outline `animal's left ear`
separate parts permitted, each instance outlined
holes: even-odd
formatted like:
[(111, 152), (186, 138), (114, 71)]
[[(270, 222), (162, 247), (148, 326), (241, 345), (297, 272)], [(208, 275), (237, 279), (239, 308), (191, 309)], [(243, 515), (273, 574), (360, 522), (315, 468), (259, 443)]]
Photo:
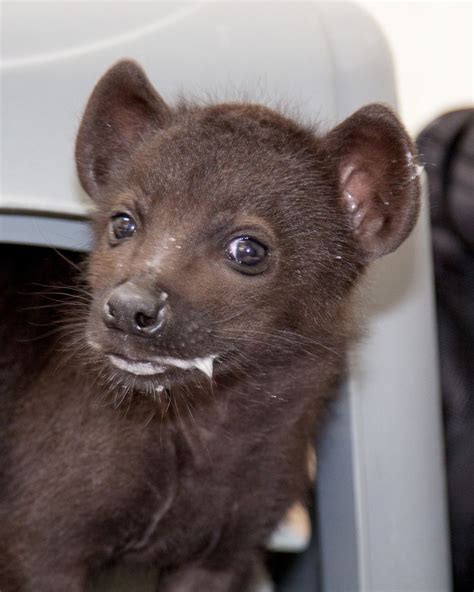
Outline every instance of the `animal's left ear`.
[(337, 163), (340, 182), (340, 198), (347, 213), (353, 233), (366, 257), (367, 262), (395, 250), (409, 234), (416, 222), (420, 203), (420, 194), (419, 169), (416, 162), (416, 151), (409, 137), (395, 114), (387, 107), (375, 103), (362, 108), (331, 131), (325, 139), (330, 158)]

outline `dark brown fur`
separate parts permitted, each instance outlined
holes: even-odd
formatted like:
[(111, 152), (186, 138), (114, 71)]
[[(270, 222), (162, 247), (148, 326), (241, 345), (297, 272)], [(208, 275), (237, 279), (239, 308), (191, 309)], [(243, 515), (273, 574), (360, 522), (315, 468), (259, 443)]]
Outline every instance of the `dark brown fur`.
[[(414, 227), (419, 205), (419, 190), (412, 144), (394, 114), (382, 105), (367, 106), (323, 137), (262, 106), (246, 104), (168, 107), (133, 62), (120, 62), (102, 78), (91, 97), (79, 132), (76, 153), (81, 183), (98, 205), (94, 221), (96, 243), (86, 269), (84, 284), (63, 306), (68, 325), (41, 357), (30, 343), (27, 361), (30, 380), (19, 379), (28, 371), (7, 369), (1, 395), (3, 433), (0, 514), (0, 589), (4, 592), (84, 591), (88, 579), (105, 565), (118, 561), (152, 563), (162, 568), (161, 592), (242, 591), (244, 575), (287, 508), (296, 500), (305, 500), (307, 489), (306, 452), (327, 400), (344, 367), (344, 354), (355, 333), (350, 298), (369, 261), (396, 248)], [(150, 339), (110, 327), (102, 321), (104, 305), (118, 286), (136, 284), (148, 293), (168, 293), (166, 324)], [(157, 355), (185, 359), (217, 354), (212, 381), (196, 370), (172, 369), (162, 376), (136, 376), (117, 369), (108, 361), (110, 352), (141, 361)], [(229, 240), (238, 234), (255, 236), (269, 247), (268, 267), (258, 275), (244, 275), (230, 265), (224, 249)], [(137, 234), (116, 245), (110, 245), (110, 215), (126, 210), (137, 220)], [(15, 316), (20, 328), (5, 324), (5, 331), (17, 333), (27, 317)], [(15, 344), (1, 355), (19, 360)]]

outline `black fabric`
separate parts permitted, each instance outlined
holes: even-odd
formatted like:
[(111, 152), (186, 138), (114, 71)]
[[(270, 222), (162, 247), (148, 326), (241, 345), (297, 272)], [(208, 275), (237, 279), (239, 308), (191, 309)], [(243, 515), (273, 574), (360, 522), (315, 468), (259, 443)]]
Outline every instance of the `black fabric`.
[(474, 109), (465, 109), (448, 113), (438, 118), (422, 131), (417, 142), (428, 177), (430, 197), (438, 324), (441, 378), (446, 439), (446, 452), (453, 566), (454, 591), (474, 590)]

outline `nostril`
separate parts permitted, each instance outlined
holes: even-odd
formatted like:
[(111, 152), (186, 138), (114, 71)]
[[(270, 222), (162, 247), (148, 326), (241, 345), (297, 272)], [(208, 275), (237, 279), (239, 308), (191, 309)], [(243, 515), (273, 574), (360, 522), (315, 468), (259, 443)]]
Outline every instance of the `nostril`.
[(145, 313), (140, 312), (135, 315), (135, 320), (136, 326), (140, 329), (148, 329), (152, 327), (156, 324), (157, 319), (156, 316), (150, 316), (145, 314)]
[(151, 335), (154, 334), (161, 329), (165, 321), (167, 306), (161, 306), (160, 308), (153, 310), (145, 311), (141, 310), (136, 313), (133, 318), (135, 328), (139, 333)]
[(111, 305), (110, 301), (108, 302), (106, 302), (104, 306), (104, 314), (106, 318), (115, 318), (116, 314), (115, 308)]
[(105, 325), (110, 328), (117, 327), (118, 320), (117, 317), (117, 313), (116, 309), (113, 304), (109, 301), (104, 303), (102, 310), (102, 319)]

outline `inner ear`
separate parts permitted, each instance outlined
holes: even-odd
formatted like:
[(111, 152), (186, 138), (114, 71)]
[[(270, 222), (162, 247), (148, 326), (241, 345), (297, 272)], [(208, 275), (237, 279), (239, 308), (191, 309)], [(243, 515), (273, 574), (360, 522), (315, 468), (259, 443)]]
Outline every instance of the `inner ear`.
[(365, 250), (370, 250), (370, 243), (382, 230), (384, 226), (390, 224), (391, 216), (390, 203), (385, 195), (376, 191), (376, 181), (368, 170), (364, 170), (363, 165), (350, 163), (343, 166), (340, 171), (342, 195), (342, 199), (349, 216), (354, 234), (358, 238)]
[(98, 198), (113, 178), (126, 168), (134, 151), (152, 133), (166, 126), (171, 116), (171, 111), (150, 83), (143, 70), (133, 61), (125, 60), (116, 64), (99, 80), (88, 102), (80, 127), (76, 143), (76, 161), (80, 181), (87, 193), (94, 198)]
[(367, 260), (371, 260), (395, 250), (408, 235), (415, 224), (419, 208), (420, 184), (418, 179), (420, 168), (416, 166), (414, 146), (399, 120), (391, 110), (381, 105), (369, 105), (355, 113), (331, 132), (327, 138), (330, 154), (338, 169), (340, 184), (340, 198), (349, 220), (351, 230)]

